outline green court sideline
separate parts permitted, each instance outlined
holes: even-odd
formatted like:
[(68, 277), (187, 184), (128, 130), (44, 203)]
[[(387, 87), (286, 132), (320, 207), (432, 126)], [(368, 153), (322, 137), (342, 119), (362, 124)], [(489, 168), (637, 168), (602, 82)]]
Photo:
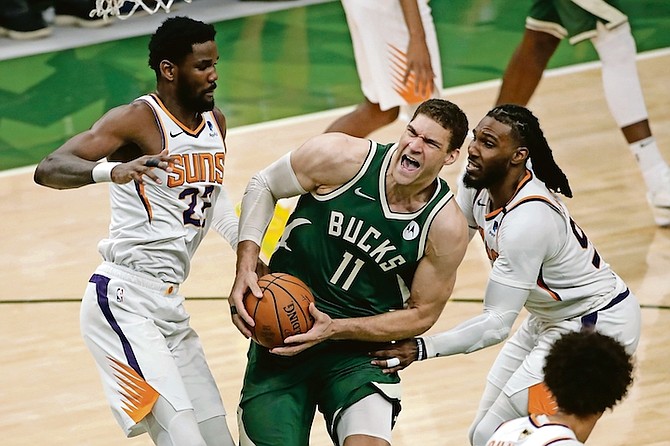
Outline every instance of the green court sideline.
[[(225, 112), (230, 128), (351, 105), (360, 101), (361, 97), (346, 20), (339, 1), (303, 0), (296, 2), (270, 2), (263, 6), (265, 13), (257, 9), (262, 2), (196, 0), (191, 4), (182, 3), (172, 14), (215, 20), (220, 54), (217, 105)], [(151, 17), (134, 17), (101, 30), (66, 30), (78, 43), (63, 49), (3, 59), (2, 52), (20, 44), (0, 37), (0, 170), (33, 164), (74, 134), (86, 129), (107, 109), (128, 102), (152, 88), (154, 80), (146, 61), (146, 47), (151, 27), (165, 18), (164, 12)], [(445, 88), (500, 78), (507, 61), (521, 36), (529, 0), (432, 0), (431, 4), (441, 47)], [(665, 0), (622, 0), (622, 8), (628, 12), (640, 52), (670, 46), (670, 4)], [(564, 41), (549, 66), (559, 67), (597, 60), (594, 50), (587, 42), (571, 49)], [(101, 39), (95, 32), (112, 32), (115, 27), (133, 28), (131, 34), (143, 34), (81, 46), (81, 42), (96, 42)], [(210, 15), (210, 10), (220, 4), (221, 16)], [(239, 9), (246, 3), (255, 8)], [(230, 18), (217, 21), (228, 13)]]

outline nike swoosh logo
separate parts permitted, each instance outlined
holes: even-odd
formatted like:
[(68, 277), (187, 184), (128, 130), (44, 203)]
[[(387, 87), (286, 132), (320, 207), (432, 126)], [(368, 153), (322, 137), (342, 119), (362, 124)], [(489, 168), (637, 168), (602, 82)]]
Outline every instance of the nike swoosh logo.
[(185, 132), (181, 131), (173, 134), (172, 132), (169, 133), (171, 138), (172, 136), (173, 138), (180, 135), (181, 134)]
[(486, 203), (483, 203), (481, 198), (477, 200), (477, 205), (480, 206), (486, 206)]
[(365, 198), (369, 200), (375, 201), (375, 198), (362, 192), (361, 187), (357, 187), (356, 189), (355, 187), (354, 194), (356, 195)]

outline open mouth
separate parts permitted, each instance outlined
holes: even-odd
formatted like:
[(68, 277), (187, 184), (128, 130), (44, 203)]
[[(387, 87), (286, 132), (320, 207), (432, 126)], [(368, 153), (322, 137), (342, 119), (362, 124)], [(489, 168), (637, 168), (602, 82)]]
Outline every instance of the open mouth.
[(478, 164), (474, 163), (471, 159), (468, 159), (468, 162), (466, 168), (466, 172), (468, 172), (468, 173), (481, 170), (481, 168)]
[(412, 171), (417, 169), (420, 167), (420, 163), (414, 159), (406, 155), (402, 155), (401, 160), (401, 166), (405, 169)]

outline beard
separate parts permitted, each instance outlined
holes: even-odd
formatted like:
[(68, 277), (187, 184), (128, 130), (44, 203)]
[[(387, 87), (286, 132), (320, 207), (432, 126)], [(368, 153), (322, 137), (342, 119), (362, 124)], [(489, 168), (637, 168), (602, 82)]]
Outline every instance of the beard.
[(177, 91), (179, 101), (187, 108), (197, 112), (211, 111), (214, 107), (214, 99), (209, 99), (204, 96), (204, 94), (198, 95), (194, 95), (189, 87), (182, 84)]
[(463, 176), (463, 183), (466, 187), (480, 190), (483, 189), (487, 189), (503, 181), (507, 174), (507, 164), (506, 162), (500, 163), (489, 166), (486, 170), (481, 170), (482, 174), (478, 177), (473, 177), (466, 171)]

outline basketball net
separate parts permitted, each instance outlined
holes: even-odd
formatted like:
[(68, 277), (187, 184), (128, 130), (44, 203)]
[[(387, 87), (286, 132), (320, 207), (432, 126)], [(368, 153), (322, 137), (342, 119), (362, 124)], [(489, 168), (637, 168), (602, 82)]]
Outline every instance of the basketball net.
[[(90, 17), (96, 17), (107, 18), (111, 16), (124, 20), (130, 17), (140, 8), (148, 14), (155, 14), (158, 10), (162, 9), (170, 13), (170, 9), (175, 0), (147, 0), (150, 5), (146, 4), (143, 0), (96, 0), (94, 9), (89, 13)], [(187, 3), (191, 3), (192, 0), (183, 0)]]

